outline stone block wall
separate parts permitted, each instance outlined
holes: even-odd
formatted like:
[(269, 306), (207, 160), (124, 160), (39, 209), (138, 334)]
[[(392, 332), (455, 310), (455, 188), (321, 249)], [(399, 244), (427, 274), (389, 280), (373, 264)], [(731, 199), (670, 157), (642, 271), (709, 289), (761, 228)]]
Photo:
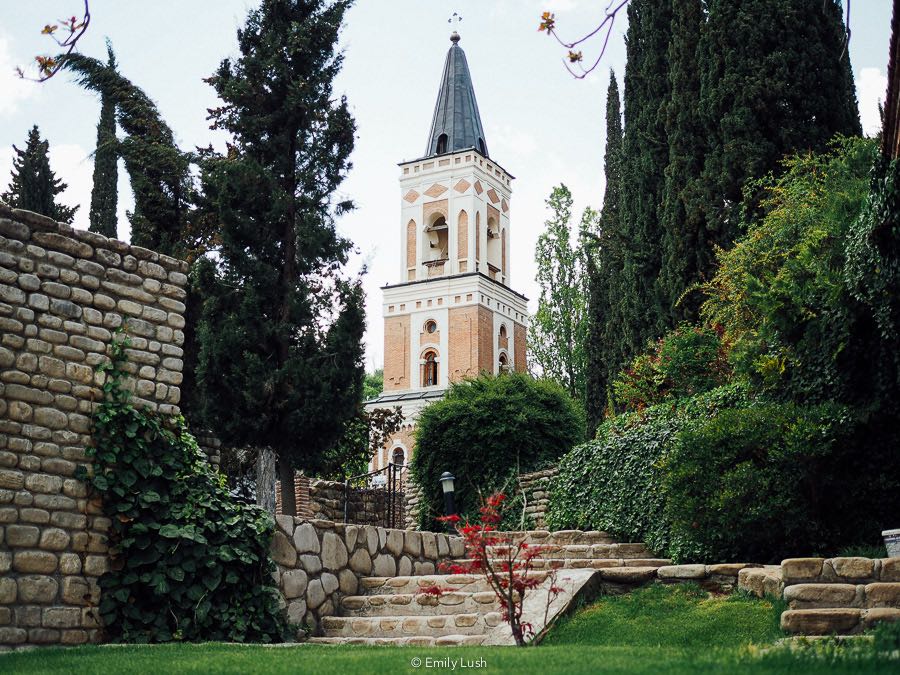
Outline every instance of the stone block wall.
[[(344, 497), (347, 489), (344, 482), (313, 479), (298, 473), (295, 477), (295, 497), (298, 517), (337, 522), (345, 522)], [(388, 512), (391, 507), (386, 488), (368, 488), (350, 487), (346, 521), (351, 524), (384, 526), (388, 521)], [(404, 483), (395, 495), (393, 507), (395, 512), (394, 521), (400, 526), (404, 526), (405, 478)], [(280, 485), (276, 485), (276, 513), (281, 514)]]
[(519, 487), (524, 494), (525, 500), (525, 513), (533, 522), (534, 527), (543, 530), (546, 526), (546, 514), (549, 503), (549, 491), (551, 479), (557, 475), (556, 466), (545, 470), (519, 475)]
[(179, 412), (187, 263), (87, 231), (80, 231), (38, 215), (0, 205), (0, 474), (0, 646), (31, 644), (76, 644), (98, 640), (98, 624), (93, 608), (99, 599), (98, 577), (106, 571), (108, 519), (102, 516), (100, 503), (88, 495), (85, 485), (73, 478), (77, 468), (87, 463), (85, 449), (90, 443), (90, 414), (102, 395), (94, 368), (104, 360), (115, 330), (123, 325), (132, 339), (128, 368), (136, 402), (167, 413)]
[(280, 515), (276, 519), (278, 528), (272, 542), (271, 555), (276, 564), (275, 580), (286, 602), (288, 621), (306, 626), (313, 634), (317, 634), (322, 617), (336, 615), (343, 596), (359, 594), (360, 580), (366, 577), (384, 577), (434, 574), (443, 559), (463, 557), (464, 549), (462, 538), (441, 534), (384, 528), (367, 525), (349, 525), (322, 520), (309, 520)]

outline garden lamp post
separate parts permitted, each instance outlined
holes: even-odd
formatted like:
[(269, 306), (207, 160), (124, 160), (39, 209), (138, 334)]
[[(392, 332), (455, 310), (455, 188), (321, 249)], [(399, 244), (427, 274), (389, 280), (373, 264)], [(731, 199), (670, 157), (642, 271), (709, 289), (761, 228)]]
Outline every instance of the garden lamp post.
[[(455, 488), (454, 484), (455, 478), (450, 472), (444, 472), (439, 479), (444, 497), (445, 515), (450, 516), (456, 514), (455, 499)], [(448, 527), (451, 532), (454, 532), (453, 524), (448, 522)]]

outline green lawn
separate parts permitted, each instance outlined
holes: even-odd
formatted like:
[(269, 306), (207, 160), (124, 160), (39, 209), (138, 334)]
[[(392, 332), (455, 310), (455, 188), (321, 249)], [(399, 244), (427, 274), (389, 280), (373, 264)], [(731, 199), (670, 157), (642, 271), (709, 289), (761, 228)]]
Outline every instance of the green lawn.
[[(85, 647), (70, 649), (47, 649), (0, 655), (0, 673), (58, 673), (131, 675), (181, 673), (304, 673), (350, 675), (357, 673), (412, 673), (426, 671), (452, 672), (449, 667), (424, 667), (426, 660), (456, 659), (456, 673), (462, 670), (459, 660), (472, 667), (468, 672), (505, 672), (550, 674), (609, 673), (660, 674), (749, 673), (756, 674), (883, 673), (900, 671), (900, 661), (876, 657), (860, 649), (819, 649), (801, 653), (764, 649), (781, 636), (776, 624), (777, 610), (768, 602), (738, 596), (711, 598), (698, 589), (650, 587), (625, 596), (607, 598), (586, 608), (554, 630), (542, 646), (535, 648), (392, 648), (305, 646), (271, 647), (222, 644), (106, 647)], [(418, 658), (424, 665), (416, 669), (411, 663)], [(475, 668), (480, 659), (484, 659), (485, 668)]]

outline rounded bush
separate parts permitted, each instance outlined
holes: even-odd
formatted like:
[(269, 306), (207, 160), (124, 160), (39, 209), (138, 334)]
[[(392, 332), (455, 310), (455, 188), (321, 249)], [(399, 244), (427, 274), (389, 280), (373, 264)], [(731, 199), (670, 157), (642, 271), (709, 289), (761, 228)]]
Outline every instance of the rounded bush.
[(520, 372), (497, 376), (486, 375), (451, 385), (444, 398), (423, 409), (417, 424), (415, 457), (412, 467), (413, 476), (424, 492), (419, 521), (424, 528), (442, 529), (433, 519), (444, 514), (443, 496), (439, 482), (440, 475), (447, 470), (456, 477), (456, 510), (463, 515), (473, 515), (480, 505), (480, 496), (505, 487), (515, 475), (549, 466), (584, 438), (584, 414), (560, 385), (548, 380), (534, 379)]

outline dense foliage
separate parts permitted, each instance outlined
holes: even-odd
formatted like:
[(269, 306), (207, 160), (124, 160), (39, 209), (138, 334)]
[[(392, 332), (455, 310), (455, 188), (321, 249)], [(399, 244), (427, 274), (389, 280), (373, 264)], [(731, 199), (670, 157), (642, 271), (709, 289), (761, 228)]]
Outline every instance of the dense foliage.
[(845, 545), (879, 540), (881, 531), (896, 514), (900, 469), (896, 462), (896, 433), (893, 438), (876, 438), (870, 425), (847, 407), (836, 404), (805, 406), (792, 403), (758, 403), (754, 406), (725, 409), (707, 419), (700, 419), (684, 428), (659, 466), (665, 505), (663, 521), (670, 530), (668, 553), (677, 560), (779, 562), (782, 558), (836, 551)]
[(521, 372), (497, 376), (485, 375), (451, 385), (444, 398), (431, 404), (422, 411), (417, 423), (415, 460), (412, 464), (413, 477), (423, 490), (423, 506), (420, 511), (420, 522), (427, 530), (436, 527), (434, 518), (443, 515), (443, 495), (438, 481), (442, 472), (449, 471), (456, 477), (456, 502), (459, 513), (467, 515), (476, 513), (482, 497), (505, 485), (512, 476), (548, 466), (583, 439), (584, 421), (581, 410), (560, 385), (548, 380), (536, 380)]
[[(101, 94), (101, 106), (100, 119), (97, 126), (97, 140), (94, 156), (93, 186), (91, 196), (89, 230), (111, 238), (117, 238), (118, 164), (119, 153), (116, 132), (116, 121), (115, 98), (108, 93)], [(112, 70), (116, 69), (117, 65), (111, 44), (107, 43), (108, 56), (107, 67)]]
[(112, 345), (112, 361), (97, 368), (104, 378), (104, 397), (93, 418), (92, 473), (80, 475), (102, 499), (104, 512), (112, 522), (110, 540), (114, 553), (112, 569), (100, 578), (102, 593), (99, 609), (108, 639), (119, 642), (216, 641), (243, 642), (279, 642), (287, 637), (276, 589), (269, 587), (273, 566), (267, 555), (275, 524), (270, 515), (259, 508), (235, 502), (187, 430), (183, 419), (168, 417), (131, 405), (123, 381), (127, 340)]
[(711, 329), (687, 324), (683, 324), (659, 340), (645, 353), (635, 358), (631, 364), (621, 372), (612, 385), (617, 406), (627, 411), (640, 410), (669, 398), (682, 398), (705, 392), (724, 384), (730, 379), (731, 371), (726, 352), (719, 333)]
[(29, 132), (25, 148), (20, 149), (13, 145), (14, 153), (11, 180), (7, 189), (0, 197), (12, 207), (32, 211), (49, 217), (60, 222), (71, 223), (75, 213), (79, 207), (68, 207), (57, 202), (57, 196), (68, 187), (57, 177), (50, 167), (49, 156), (49, 142), (41, 139), (38, 128), (36, 124)]
[(600, 529), (628, 541), (645, 541), (657, 552), (665, 552), (669, 542), (668, 526), (663, 515), (665, 500), (659, 466), (672, 450), (679, 431), (691, 421), (705, 419), (721, 409), (744, 404), (749, 400), (746, 386), (729, 385), (695, 397), (661, 403), (640, 412), (622, 414), (608, 419), (598, 428), (596, 439), (575, 448), (563, 457), (559, 465), (559, 472), (552, 484), (548, 520), (554, 528)]
[(763, 216), (747, 221), (747, 234), (732, 249), (720, 252), (718, 273), (704, 288), (707, 298), (701, 311), (706, 323), (720, 327), (725, 342), (731, 345), (731, 358), (737, 372), (774, 396), (804, 401), (840, 400), (854, 402), (865, 391), (879, 365), (870, 359), (871, 344), (859, 334), (868, 332), (872, 317), (854, 297), (845, 277), (849, 239), (866, 200), (876, 148), (875, 140), (856, 139), (839, 139), (828, 153), (799, 155), (786, 160), (784, 172), (779, 178), (768, 177), (755, 184)]
[(614, 182), (624, 181), (614, 240), (619, 254), (591, 268), (591, 286), (609, 289), (613, 301), (590, 305), (589, 321), (604, 324), (591, 333), (604, 338), (588, 340), (586, 361), (606, 367), (604, 392), (602, 372), (588, 372), (590, 422), (597, 423), (599, 411), (608, 410), (609, 388), (617, 370), (680, 321), (696, 321), (702, 297), (695, 289), (714, 275), (717, 248), (727, 248), (744, 233), (746, 209), (753, 218), (761, 214), (759, 200), (765, 188), (754, 181), (772, 172), (779, 175), (783, 156), (800, 151), (823, 151), (835, 134), (858, 135), (861, 131), (839, 0), (826, 0), (811, 8), (809, 0), (754, 0), (750, 2), (685, 0), (675, 3), (633, 0), (629, 4), (624, 98), (625, 120), (621, 171), (613, 173)]
[(210, 113), (215, 127), (231, 134), (228, 156), (204, 160), (203, 187), (206, 201), (219, 223), (222, 243), (217, 261), (205, 261), (200, 276), (203, 299), (197, 377), (204, 418), (229, 443), (271, 448), (277, 452), (285, 513), (293, 513), (293, 473), (300, 468), (315, 471), (358, 408), (363, 381), (362, 336), (364, 329), (363, 293), (359, 279), (346, 279), (342, 269), (352, 245), (335, 231), (335, 216), (352, 208), (351, 202), (335, 200), (335, 193), (349, 169), (356, 127), (345, 98), (335, 95), (333, 84), (344, 58), (336, 49), (341, 23), (351, 2), (318, 0), (264, 0), (238, 32), (238, 58), (224, 60), (209, 81), (224, 104)]
[(875, 142), (868, 139), (838, 139), (827, 153), (798, 155), (787, 160), (781, 175), (756, 182), (757, 206), (744, 212), (746, 233), (732, 249), (720, 251), (718, 274), (702, 288), (708, 296), (702, 310), (706, 326), (683, 325), (660, 339), (618, 376), (614, 384), (617, 408), (627, 411), (601, 425), (596, 441), (576, 448), (564, 458), (553, 490), (550, 518), (553, 525), (606, 529), (622, 537), (645, 539), (658, 551), (681, 561), (746, 560), (765, 562), (784, 556), (822, 553), (877, 539), (900, 507), (900, 426), (897, 411), (897, 300), (893, 292), (899, 289), (895, 224), (896, 166), (874, 162)]

